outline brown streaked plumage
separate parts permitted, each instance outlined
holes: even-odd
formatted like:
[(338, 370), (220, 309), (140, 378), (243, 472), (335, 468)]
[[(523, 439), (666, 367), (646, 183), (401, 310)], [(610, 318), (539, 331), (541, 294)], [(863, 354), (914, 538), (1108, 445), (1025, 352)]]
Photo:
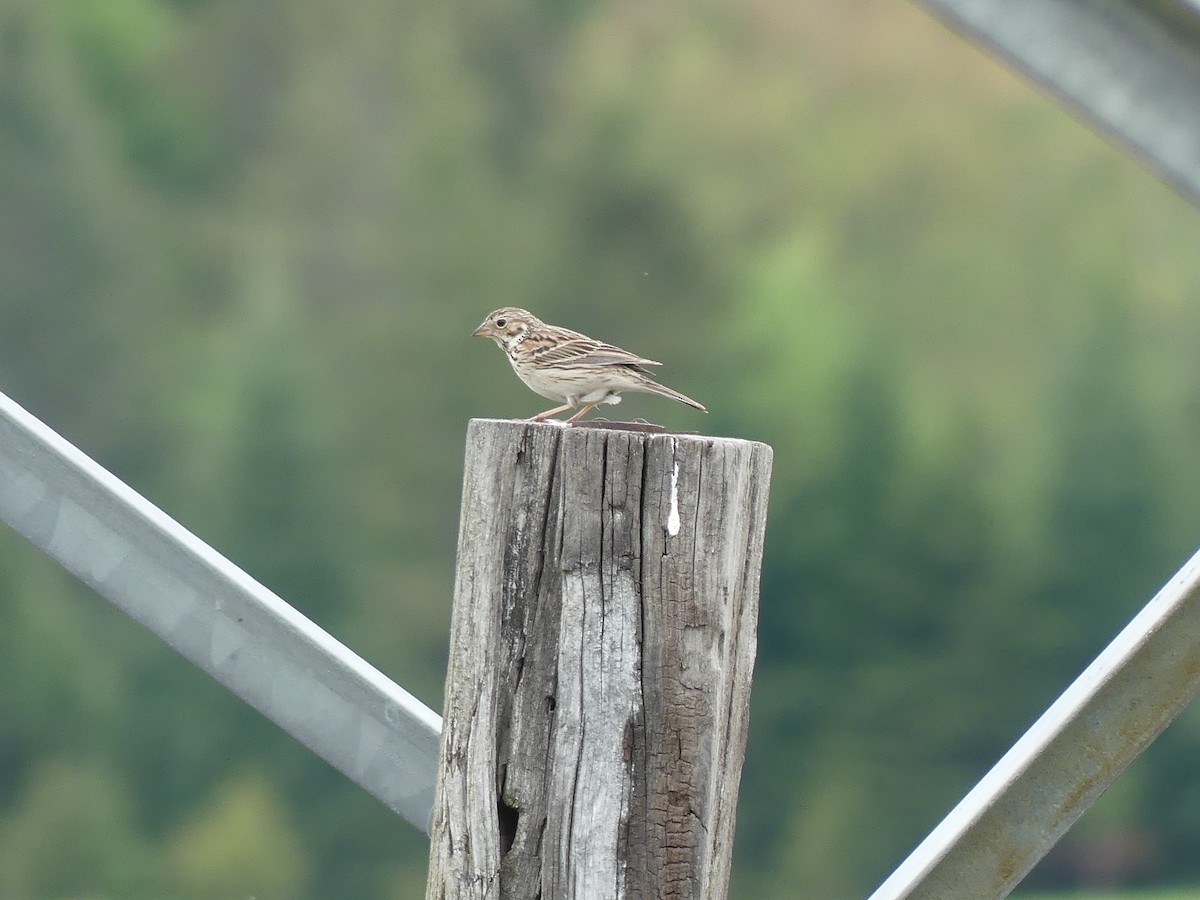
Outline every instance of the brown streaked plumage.
[(507, 306), (489, 314), (472, 335), (493, 339), (506, 354), (514, 370), (523, 383), (536, 393), (562, 404), (533, 417), (536, 422), (577, 407), (582, 407), (567, 422), (574, 422), (601, 403), (617, 404), (622, 391), (644, 392), (666, 397), (707, 412), (703, 405), (655, 381), (644, 371), (644, 367), (662, 365), (656, 361), (640, 357), (613, 345), (594, 340), (578, 332), (545, 323), (527, 310)]

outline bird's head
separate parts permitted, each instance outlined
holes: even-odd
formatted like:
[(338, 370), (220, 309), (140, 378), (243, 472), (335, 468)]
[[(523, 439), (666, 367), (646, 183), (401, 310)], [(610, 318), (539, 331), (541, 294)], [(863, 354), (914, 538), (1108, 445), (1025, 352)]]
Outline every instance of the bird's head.
[(539, 323), (538, 318), (525, 310), (513, 307), (504, 307), (496, 310), (489, 314), (474, 332), (472, 336), (490, 338), (496, 341), (502, 348), (507, 349), (513, 342), (518, 340), (533, 326)]

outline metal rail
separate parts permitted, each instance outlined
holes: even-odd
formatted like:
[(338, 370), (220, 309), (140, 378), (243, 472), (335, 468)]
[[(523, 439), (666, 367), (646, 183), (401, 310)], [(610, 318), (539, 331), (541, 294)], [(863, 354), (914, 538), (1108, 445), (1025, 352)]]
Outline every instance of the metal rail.
[(1200, 13), (1195, 2), (1108, 0), (918, 0), (921, 4), (953, 29), (996, 52), (1133, 151), (1192, 202), (1200, 203), (1200, 28)]
[(1141, 752), (1174, 720), (1200, 690), (1200, 556), (1198, 552), (1130, 623), (877, 890), (869, 900), (899, 900), (903, 898), (1004, 898)]
[(0, 394), (0, 518), (84, 582), (427, 834), (441, 725), (439, 716), (4, 395)]

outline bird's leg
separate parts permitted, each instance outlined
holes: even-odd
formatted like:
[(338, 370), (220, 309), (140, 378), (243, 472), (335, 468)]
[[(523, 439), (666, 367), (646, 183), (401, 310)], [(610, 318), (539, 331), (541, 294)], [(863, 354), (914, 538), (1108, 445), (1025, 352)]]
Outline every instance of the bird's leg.
[(573, 423), (592, 410), (599, 404), (596, 403), (588, 403), (566, 421), (569, 423)]
[(563, 405), (538, 414), (532, 417), (529, 421), (533, 421), (537, 422), (544, 421), (548, 418), (559, 413), (572, 409), (576, 405), (573, 403), (568, 403)]

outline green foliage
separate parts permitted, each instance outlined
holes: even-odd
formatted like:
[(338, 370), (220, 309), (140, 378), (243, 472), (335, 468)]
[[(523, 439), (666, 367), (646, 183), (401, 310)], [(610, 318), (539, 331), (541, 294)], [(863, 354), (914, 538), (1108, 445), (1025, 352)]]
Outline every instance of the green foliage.
[[(526, 415), (541, 408), (493, 352), (467, 337), (487, 309), (515, 303), (669, 363), (664, 379), (714, 410), (706, 420), (652, 398), (628, 397), (621, 414), (769, 441), (776, 449), (749, 753), (742, 788), (733, 897), (862, 896), (878, 883), (1193, 549), (1200, 528), (1196, 359), (1200, 357), (1200, 227), (1193, 211), (1034, 92), (903, 4), (737, 4), (719, 7), (630, 4), (230, 3), (223, 0), (13, 1), (0, 9), (0, 387), (429, 703), (440, 706), (465, 420), (472, 415)], [(426, 847), (415, 831), (12, 537), (0, 548), (0, 896), (422, 897)], [(1200, 719), (1186, 715), (1031, 878), (1031, 886), (1196, 879), (1200, 818), (1193, 763)]]
[(290, 898), (303, 896), (309, 876), (307, 863), (299, 838), (286, 822), (286, 809), (260, 776), (230, 776), (217, 786), (210, 800), (190, 820), (183, 823), (166, 850), (167, 863), (176, 886), (173, 896), (216, 900), (245, 894), (260, 898)]
[(87, 896), (99, 886), (113, 895), (132, 898), (153, 896), (158, 877), (158, 866), (151, 844), (139, 836), (131, 809), (131, 786), (105, 774), (66, 760), (43, 759), (30, 769), (26, 783), (16, 803), (0, 821), (0, 893), (8, 897), (60, 897)]

